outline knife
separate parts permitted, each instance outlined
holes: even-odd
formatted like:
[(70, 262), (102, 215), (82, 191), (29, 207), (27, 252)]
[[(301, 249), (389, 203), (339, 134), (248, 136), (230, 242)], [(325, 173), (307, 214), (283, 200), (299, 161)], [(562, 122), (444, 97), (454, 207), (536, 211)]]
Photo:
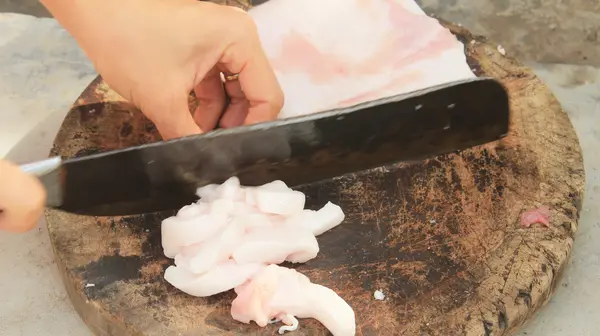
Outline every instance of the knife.
[(242, 185), (255, 186), (281, 179), (291, 188), (302, 185), (407, 160), (418, 160), (465, 149), (503, 138), (509, 130), (509, 98), (502, 84), (491, 78), (473, 78), (338, 109), (296, 117), (227, 129), (219, 129), (208, 133), (75, 158), (53, 158), (21, 166), (22, 170), (39, 177), (47, 191), (47, 207), (83, 215), (104, 216), (130, 215), (176, 209), (196, 201), (195, 189), (208, 184), (221, 183), (233, 176), (238, 176)]

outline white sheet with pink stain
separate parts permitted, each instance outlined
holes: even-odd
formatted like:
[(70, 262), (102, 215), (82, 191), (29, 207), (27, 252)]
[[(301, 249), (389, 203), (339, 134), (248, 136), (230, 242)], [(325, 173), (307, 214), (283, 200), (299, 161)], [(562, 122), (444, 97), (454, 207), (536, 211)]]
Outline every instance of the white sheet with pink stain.
[(426, 15), (413, 0), (271, 0), (250, 10), (250, 15), (255, 19), (263, 45), (285, 94), (285, 103), (279, 117), (284, 118), (337, 108), (417, 90), (449, 82), (475, 77), (466, 61), (464, 45), (436, 20)]
[[(190, 295), (209, 296), (234, 288), (237, 294), (231, 312), (234, 319), (244, 323), (254, 321), (260, 326), (266, 326), (273, 318), (292, 326), (280, 328), (280, 332), (297, 328), (297, 318), (316, 318), (336, 336), (355, 336), (355, 316), (351, 307), (333, 291), (310, 281), (307, 277), (293, 270), (275, 265), (285, 261), (299, 263), (309, 261), (319, 253), (319, 246), (316, 237), (340, 224), (344, 218), (343, 210), (330, 202), (318, 211), (304, 210), (305, 195), (290, 189), (281, 181), (275, 181), (259, 188), (243, 188), (235, 177), (222, 184), (208, 186), (197, 190), (200, 201), (182, 208), (176, 216), (166, 219), (162, 224), (162, 241), (165, 255), (176, 262), (165, 271), (165, 280)], [(285, 118), (353, 105), (368, 101), (413, 91), (445, 83), (475, 77), (466, 61), (463, 44), (436, 20), (427, 16), (413, 0), (272, 0), (250, 10), (250, 15), (255, 19), (263, 45), (285, 93), (285, 104), (278, 118)]]

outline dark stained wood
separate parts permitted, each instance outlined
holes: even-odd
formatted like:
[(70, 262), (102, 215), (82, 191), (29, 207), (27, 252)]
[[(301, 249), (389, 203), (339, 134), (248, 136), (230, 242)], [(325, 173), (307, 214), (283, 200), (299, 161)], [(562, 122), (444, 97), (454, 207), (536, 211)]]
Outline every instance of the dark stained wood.
[[(570, 254), (580, 210), (584, 184), (584, 172), (579, 144), (569, 119), (547, 87), (528, 69), (497, 51), (496, 46), (458, 26), (444, 23), (466, 44), (470, 63), (477, 73), (500, 79), (509, 89), (513, 114), (509, 136), (499, 142), (420, 162), (404, 163), (313, 185), (303, 190), (308, 196), (308, 206), (316, 208), (330, 201), (341, 205), (348, 216), (344, 224), (318, 238), (322, 250), (316, 259), (297, 268), (316, 282), (332, 288), (348, 301), (356, 312), (359, 335), (510, 335), (550, 298)], [(161, 274), (171, 262), (163, 256), (160, 241), (160, 220), (169, 214), (103, 218), (85, 217), (49, 210), (46, 214), (51, 239), (58, 264), (70, 297), (77, 311), (97, 335), (275, 335), (276, 327), (260, 328), (235, 322), (228, 313), (234, 294), (230, 292), (208, 298), (195, 298), (180, 292), (165, 282)], [(66, 118), (51, 154), (72, 157), (151, 142), (159, 139), (154, 126), (137, 110), (120, 98), (98, 77), (82, 94)], [(552, 209), (551, 228), (519, 226), (519, 213), (542, 205)], [(312, 320), (303, 320), (295, 335), (328, 335), (320, 324)], [(388, 298), (384, 301), (374, 301), (372, 292), (381, 288)]]

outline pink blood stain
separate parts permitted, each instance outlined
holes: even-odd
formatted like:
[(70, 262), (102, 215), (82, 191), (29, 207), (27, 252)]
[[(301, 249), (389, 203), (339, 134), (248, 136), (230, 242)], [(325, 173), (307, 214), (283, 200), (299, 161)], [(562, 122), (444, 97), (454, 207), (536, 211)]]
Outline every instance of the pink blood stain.
[[(354, 61), (342, 55), (322, 52), (306, 37), (293, 30), (284, 36), (282, 42), (282, 50), (279, 55), (271, 59), (271, 64), (281, 72), (302, 73), (308, 74), (312, 83), (319, 84), (330, 82), (340, 77), (353, 78), (371, 75), (376, 75), (388, 71), (390, 67), (400, 69), (416, 62), (437, 57), (442, 53), (455, 45), (456, 39), (448, 30), (440, 26), (437, 20), (424, 15), (416, 15), (397, 2), (390, 0), (389, 20), (394, 28), (380, 39), (381, 43), (378, 49), (365, 59), (359, 62)], [(400, 80), (409, 81), (415, 81), (415, 75), (404, 78), (392, 78), (394, 85), (398, 85)], [(359, 1), (361, 7), (369, 6), (365, 1)], [(432, 36), (424, 36), (421, 32), (433, 32)]]
[(391, 81), (383, 87), (368, 91), (364, 93), (349, 99), (343, 100), (334, 106), (330, 107), (333, 108), (355, 105), (367, 101), (371, 101), (380, 98), (382, 91), (387, 91), (401, 86), (408, 81), (418, 81), (420, 76), (418, 72), (414, 71), (409, 73), (404, 74), (401, 78), (397, 78)]
[(538, 223), (543, 225), (546, 227), (550, 227), (550, 210), (546, 207), (541, 207), (536, 209), (527, 211), (521, 214), (520, 222), (521, 220), (521, 226), (529, 228), (532, 225)]

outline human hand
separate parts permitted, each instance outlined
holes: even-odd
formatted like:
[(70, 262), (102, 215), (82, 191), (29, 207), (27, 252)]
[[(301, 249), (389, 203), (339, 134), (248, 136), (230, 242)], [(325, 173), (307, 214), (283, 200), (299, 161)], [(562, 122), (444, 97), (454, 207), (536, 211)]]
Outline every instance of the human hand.
[[(167, 139), (204, 132), (214, 129), (218, 123), (225, 128), (275, 119), (283, 105), (283, 94), (275, 75), (263, 50), (253, 20), (243, 11), (237, 8), (192, 0), (134, 0), (116, 1), (90, 0), (84, 1), (62, 0), (42, 0), (62, 25), (69, 30), (92, 61), (106, 82), (121, 96), (137, 106), (157, 127), (163, 138)], [(192, 116), (188, 106), (188, 95), (193, 89), (200, 103)], [(239, 74), (238, 80), (222, 83), (220, 73)], [(230, 97), (230, 102), (225, 110), (225, 89)]]
[(4, 230), (14, 232), (24, 232), (33, 228), (42, 215), (46, 198), (46, 193), (41, 183), (34, 177), (22, 172), (18, 166), (4, 160), (0, 160), (0, 230)]

